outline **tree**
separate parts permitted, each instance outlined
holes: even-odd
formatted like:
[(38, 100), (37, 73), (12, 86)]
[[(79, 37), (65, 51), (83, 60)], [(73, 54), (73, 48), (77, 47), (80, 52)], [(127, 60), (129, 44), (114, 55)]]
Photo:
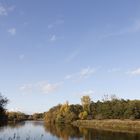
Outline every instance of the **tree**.
[(91, 98), (88, 96), (83, 96), (81, 99), (82, 107), (83, 105), (83, 110), (88, 112), (88, 113), (92, 112), (90, 110)]
[(79, 114), (79, 118), (82, 120), (87, 119), (88, 115), (87, 111), (84, 111)]
[(29, 116), (21, 112), (7, 112), (8, 120), (8, 121), (13, 122), (18, 122), (26, 120), (28, 117)]
[(44, 113), (34, 113), (32, 116), (33, 120), (43, 120), (44, 118)]
[(3, 96), (0, 94), (0, 122), (5, 122), (7, 119), (6, 113), (6, 109), (5, 108), (8, 102), (8, 99)]

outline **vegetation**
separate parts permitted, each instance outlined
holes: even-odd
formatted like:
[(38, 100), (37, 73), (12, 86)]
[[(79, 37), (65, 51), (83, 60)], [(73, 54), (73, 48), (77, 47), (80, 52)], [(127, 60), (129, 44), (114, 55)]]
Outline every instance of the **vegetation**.
[(44, 120), (48, 123), (55, 124), (53, 123), (64, 124), (69, 124), (77, 120), (90, 120), (97, 119), (95, 120), (112, 119), (129, 119), (133, 120), (140, 119), (140, 100), (127, 100), (115, 98), (117, 97), (113, 95), (111, 97), (105, 96), (103, 100), (101, 101), (93, 102), (89, 96), (83, 96), (81, 99), (81, 105), (79, 104), (73, 105), (75, 104), (70, 104), (67, 102), (64, 104), (60, 104), (51, 108), (48, 112), (44, 113), (35, 113), (32, 115), (27, 115), (21, 112), (6, 112), (6, 111), (5, 107), (8, 101), (9, 100), (1, 95), (0, 96), (0, 122), (7, 122), (5, 121), (15, 122), (27, 120)]
[(8, 122), (19, 122), (27, 120), (43, 120), (44, 118), (44, 113), (35, 113), (32, 115), (28, 115), (24, 113), (20, 112), (8, 112), (6, 113), (8, 120)]
[(65, 104), (61, 105), (60, 104), (50, 109), (45, 115), (45, 121), (49, 123), (70, 123), (78, 119), (80, 118), (78, 117), (81, 111), (82, 113), (83, 109), (81, 105), (69, 105), (67, 101)]
[(102, 130), (104, 129), (105, 130), (122, 132), (140, 132), (140, 121), (122, 120), (111, 119), (103, 120), (97, 120), (93, 119), (95, 120), (78, 120), (72, 123), (75, 127), (76, 126), (84, 128), (94, 128)]
[(31, 116), (29, 117), (33, 120), (44, 120), (44, 117), (45, 113), (35, 113)]
[(7, 120), (7, 118), (5, 106), (7, 105), (8, 101), (8, 99), (4, 97), (0, 94), (0, 125), (6, 122)]
[(29, 118), (29, 115), (27, 115), (21, 112), (7, 112), (6, 115), (7, 113), (8, 121), (11, 122), (18, 122), (26, 120)]
[(117, 97), (113, 95), (109, 98), (107, 95), (102, 101), (93, 102), (89, 96), (83, 96), (81, 99), (81, 104), (83, 105), (76, 104), (78, 105), (69, 105), (68, 102), (62, 105), (60, 104), (50, 109), (45, 115), (45, 121), (51, 123), (70, 123), (76, 120), (90, 120), (95, 119), (99, 120), (106, 119), (129, 119), (133, 120), (140, 119), (140, 100), (127, 100), (115, 98)]

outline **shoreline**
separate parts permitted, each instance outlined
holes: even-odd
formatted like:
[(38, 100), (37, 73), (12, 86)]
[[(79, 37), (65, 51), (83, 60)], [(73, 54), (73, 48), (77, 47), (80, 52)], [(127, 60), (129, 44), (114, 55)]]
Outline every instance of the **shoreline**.
[(135, 121), (129, 120), (114, 120), (110, 119), (112, 120), (78, 120), (73, 122), (72, 125), (77, 127), (84, 128), (90, 128), (104, 130), (108, 131), (121, 132), (137, 133), (140, 133), (140, 120), (133, 120)]

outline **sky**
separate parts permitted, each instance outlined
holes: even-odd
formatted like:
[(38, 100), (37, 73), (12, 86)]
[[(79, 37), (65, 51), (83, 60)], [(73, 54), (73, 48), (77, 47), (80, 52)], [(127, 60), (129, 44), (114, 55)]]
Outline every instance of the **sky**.
[(27, 113), (42, 112), (46, 111), (53, 106), (67, 101), (71, 104), (75, 104), (80, 103), (81, 96), (89, 95), (93, 101), (101, 100), (105, 94), (109, 95), (114, 94), (119, 98), (130, 99), (140, 99), (140, 0), (0, 0), (0, 92), (10, 100), (6, 108), (10, 111), (22, 111)]

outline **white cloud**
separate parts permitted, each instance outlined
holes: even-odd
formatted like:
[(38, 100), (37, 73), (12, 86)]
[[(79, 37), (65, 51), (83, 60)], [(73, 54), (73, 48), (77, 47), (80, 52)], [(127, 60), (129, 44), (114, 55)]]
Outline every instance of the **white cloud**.
[(58, 90), (60, 86), (60, 84), (58, 83), (53, 84), (45, 82), (45, 83), (40, 84), (40, 90), (44, 93), (50, 93), (54, 92)]
[(76, 58), (78, 56), (79, 52), (80, 51), (76, 50), (74, 51), (66, 58), (66, 62), (69, 62)]
[(140, 32), (140, 19), (135, 19), (131, 25), (127, 27), (125, 25), (125, 27), (120, 29), (119, 31), (115, 31), (111, 33), (106, 34), (102, 36), (104, 38), (109, 37), (122, 35), (130, 33)]
[(93, 68), (88, 67), (83, 69), (82, 69), (80, 73), (79, 72), (80, 78), (87, 78), (93, 74), (95, 73), (95, 69)]
[(93, 75), (96, 71), (95, 68), (88, 67), (81, 70), (81, 71), (76, 73), (70, 74), (65, 76), (65, 79), (70, 80), (68, 79), (73, 79), (75, 81), (83, 79), (88, 78)]
[(74, 76), (72, 75), (67, 75), (66, 74), (65, 79), (67, 79), (67, 80), (72, 78)]
[(111, 68), (113, 69), (109, 69), (108, 72), (111, 73), (118, 72), (122, 70), (119, 68)]
[(85, 91), (77, 93), (77, 95), (81, 96), (79, 97), (86, 96), (91, 96), (95, 93), (94, 92), (93, 90), (88, 90), (86, 91)]
[(52, 35), (50, 39), (51, 42), (55, 42), (56, 40), (56, 35)]
[(0, 6), (0, 16), (6, 16), (8, 13), (6, 9), (6, 8), (1, 5)]
[(8, 31), (12, 36), (16, 35), (16, 28), (12, 28), (8, 29)]
[(138, 68), (129, 72), (128, 73), (128, 74), (135, 75), (140, 75), (140, 68)]
[(33, 89), (33, 85), (31, 84), (25, 84), (19, 87), (19, 89), (20, 91), (25, 92), (31, 92)]
[(6, 7), (0, 4), (0, 16), (7, 16), (9, 12), (14, 10), (15, 8), (15, 6), (12, 6)]
[(7, 110), (10, 112), (23, 112), (21, 109), (17, 108), (11, 108)]
[(39, 82), (34, 84), (25, 84), (21, 86), (20, 85), (20, 89), (19, 87), (20, 91), (27, 93), (31, 92), (35, 92), (48, 93), (56, 92), (60, 87), (62, 84), (62, 82), (56, 83), (51, 83), (44, 81)]
[(48, 25), (48, 29), (52, 29), (54, 27), (58, 25), (60, 25), (64, 23), (64, 20), (62, 19), (57, 19), (56, 21)]

